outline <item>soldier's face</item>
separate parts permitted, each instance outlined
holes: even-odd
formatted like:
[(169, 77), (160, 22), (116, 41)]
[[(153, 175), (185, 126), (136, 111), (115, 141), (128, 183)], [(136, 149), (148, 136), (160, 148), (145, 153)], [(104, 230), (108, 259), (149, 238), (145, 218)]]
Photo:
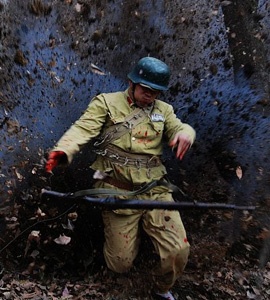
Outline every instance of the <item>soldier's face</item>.
[(160, 92), (160, 91), (150, 89), (150, 88), (143, 86), (142, 86), (139, 84), (138, 83), (135, 87), (134, 95), (135, 101), (137, 106), (142, 107), (146, 107), (152, 104)]

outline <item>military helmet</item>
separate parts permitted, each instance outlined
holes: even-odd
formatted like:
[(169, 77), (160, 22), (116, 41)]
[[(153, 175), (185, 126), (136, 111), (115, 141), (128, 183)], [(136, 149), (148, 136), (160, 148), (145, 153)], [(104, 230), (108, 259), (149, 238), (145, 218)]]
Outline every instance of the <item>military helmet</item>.
[(153, 57), (145, 57), (140, 59), (133, 69), (128, 75), (128, 77), (133, 83), (137, 84), (141, 84), (148, 87), (152, 89), (161, 91), (168, 90), (168, 86), (170, 77), (170, 71), (168, 66), (163, 62)]

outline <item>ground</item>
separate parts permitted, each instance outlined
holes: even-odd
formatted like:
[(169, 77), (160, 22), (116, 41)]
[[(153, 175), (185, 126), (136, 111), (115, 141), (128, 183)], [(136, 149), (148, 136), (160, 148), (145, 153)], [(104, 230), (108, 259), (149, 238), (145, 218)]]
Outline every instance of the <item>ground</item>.
[[(58, 201), (39, 202), (38, 198), (36, 205), (16, 204), (13, 208), (12, 217), (7, 216), (7, 231), (5, 236), (9, 236), (10, 244), (2, 253), (1, 292), (3, 299), (151, 299), (150, 292), (149, 270), (155, 258), (150, 241), (143, 235), (141, 251), (130, 273), (122, 275), (114, 274), (107, 269), (103, 260), (102, 251), (102, 223), (100, 219), (100, 209), (92, 207), (86, 203), (65, 203)], [(188, 233), (191, 246), (190, 258), (184, 274), (177, 282), (173, 289), (176, 299), (268, 299), (269, 294), (270, 266), (268, 261), (269, 251), (269, 242), (264, 254), (262, 250), (263, 241), (269, 240), (269, 231), (258, 220), (265, 215), (264, 209), (270, 207), (267, 203), (256, 211), (208, 210), (183, 210), (181, 214)], [(212, 189), (211, 182), (207, 182), (208, 189)], [(56, 236), (60, 236), (58, 241), (52, 239)], [(12, 240), (9, 233), (13, 233), (14, 238)], [(67, 241), (65, 237), (71, 237), (71, 241)], [(201, 200), (206, 203), (207, 198)]]
[[(41, 199), (40, 195), (43, 188), (67, 192), (89, 187), (91, 175), (86, 149), (68, 168), (56, 170), (53, 176), (45, 173), (44, 166), (48, 151), (89, 102), (89, 97), (103, 90), (109, 91), (124, 86), (125, 75), (138, 57), (149, 55), (160, 57), (170, 64), (172, 69), (172, 85), (164, 98), (171, 102), (181, 119), (192, 124), (197, 132), (197, 140), (183, 162), (176, 161), (170, 151), (163, 156), (171, 179), (190, 197), (175, 196), (177, 200), (254, 206), (255, 210), (211, 209), (182, 209), (181, 214), (191, 246), (190, 258), (184, 273), (173, 288), (174, 298), (187, 300), (206, 299), (268, 299), (270, 294), (270, 247), (269, 208), (270, 204), (269, 175), (269, 66), (268, 9), (266, 1), (245, 1), (246, 6), (236, 1), (145, 1), (124, 2), (116, 1), (32, 1), (0, 1), (0, 63), (0, 101), (1, 107), (0, 132), (1, 136), (0, 171), (0, 299), (150, 299), (151, 285), (149, 271), (156, 258), (149, 240), (143, 234), (140, 252), (131, 271), (123, 275), (113, 274), (107, 269), (102, 255), (103, 231), (100, 209), (85, 202), (62, 199)], [(224, 23), (222, 9), (225, 15)]]

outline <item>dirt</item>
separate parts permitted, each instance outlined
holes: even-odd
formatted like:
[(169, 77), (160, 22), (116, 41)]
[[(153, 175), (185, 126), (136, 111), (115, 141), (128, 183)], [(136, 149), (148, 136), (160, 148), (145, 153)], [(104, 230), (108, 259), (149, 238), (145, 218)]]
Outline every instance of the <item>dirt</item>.
[[(140, 254), (137, 258), (133, 268), (130, 273), (123, 275), (114, 274), (107, 270), (102, 255), (102, 223), (100, 219), (100, 210), (86, 204), (74, 205), (70, 203), (61, 203), (37, 203), (41, 209), (33, 215), (33, 208), (17, 207), (18, 212), (17, 227), (14, 212), (13, 219), (7, 222), (7, 232), (14, 232), (15, 239), (9, 238), (12, 242), (2, 254), (1, 291), (3, 299), (60, 299), (151, 299), (150, 294), (149, 269), (153, 264), (155, 256), (149, 240), (143, 236)], [(182, 217), (189, 234), (189, 239), (192, 246), (190, 258), (184, 274), (176, 284), (173, 289), (176, 299), (239, 299), (267, 299), (269, 291), (269, 264), (262, 255), (261, 244), (269, 238), (269, 231), (261, 227), (257, 219), (258, 213), (247, 212), (243, 213), (213, 210), (205, 212), (195, 210), (191, 211), (182, 211)], [(67, 245), (63, 238), (57, 246), (56, 237), (71, 237), (71, 241)], [(26, 210), (32, 211), (28, 216), (19, 214), (20, 209), (25, 214)]]
[(148, 237), (143, 236), (140, 253), (131, 272), (122, 276), (108, 272), (102, 255), (103, 227), (99, 208), (80, 201), (40, 199), (42, 187), (66, 193), (90, 187), (92, 174), (88, 167), (92, 159), (89, 155), (90, 146), (84, 149), (71, 165), (64, 169), (57, 169), (53, 175), (45, 174), (44, 167), (47, 153), (61, 135), (81, 113), (94, 94), (126, 88), (126, 74), (139, 57), (150, 55), (164, 59), (172, 68), (171, 89), (162, 96), (174, 106), (176, 112), (182, 120), (190, 123), (197, 131), (197, 141), (182, 162), (176, 161), (170, 150), (166, 150), (164, 157), (171, 181), (180, 187), (189, 197), (175, 196), (178, 200), (256, 206), (255, 210), (182, 209), (181, 214), (191, 245), (190, 258), (184, 274), (172, 289), (176, 299), (268, 299), (270, 294), (270, 246), (269, 209), (270, 203), (269, 174), (269, 8), (266, 1), (245, 1), (246, 6), (239, 1), (198, 1), (191, 3), (184, 1), (71, 1), (6, 1), (0, 0), (0, 73), (0, 102), (1, 106), (0, 129), (1, 138), (0, 165), (0, 299), (151, 299), (150, 291), (149, 270), (155, 261), (155, 255)]

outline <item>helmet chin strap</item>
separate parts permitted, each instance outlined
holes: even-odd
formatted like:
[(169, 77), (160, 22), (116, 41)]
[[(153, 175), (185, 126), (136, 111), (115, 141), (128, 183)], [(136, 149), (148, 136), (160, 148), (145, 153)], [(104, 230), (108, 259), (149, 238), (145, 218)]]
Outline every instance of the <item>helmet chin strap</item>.
[(137, 84), (136, 83), (132, 83), (132, 88), (131, 92), (132, 100), (134, 103), (135, 104), (138, 106), (137, 103), (135, 96), (135, 89)]
[(132, 97), (133, 99), (131, 100), (135, 100), (135, 89), (137, 84), (136, 83), (132, 83)]

